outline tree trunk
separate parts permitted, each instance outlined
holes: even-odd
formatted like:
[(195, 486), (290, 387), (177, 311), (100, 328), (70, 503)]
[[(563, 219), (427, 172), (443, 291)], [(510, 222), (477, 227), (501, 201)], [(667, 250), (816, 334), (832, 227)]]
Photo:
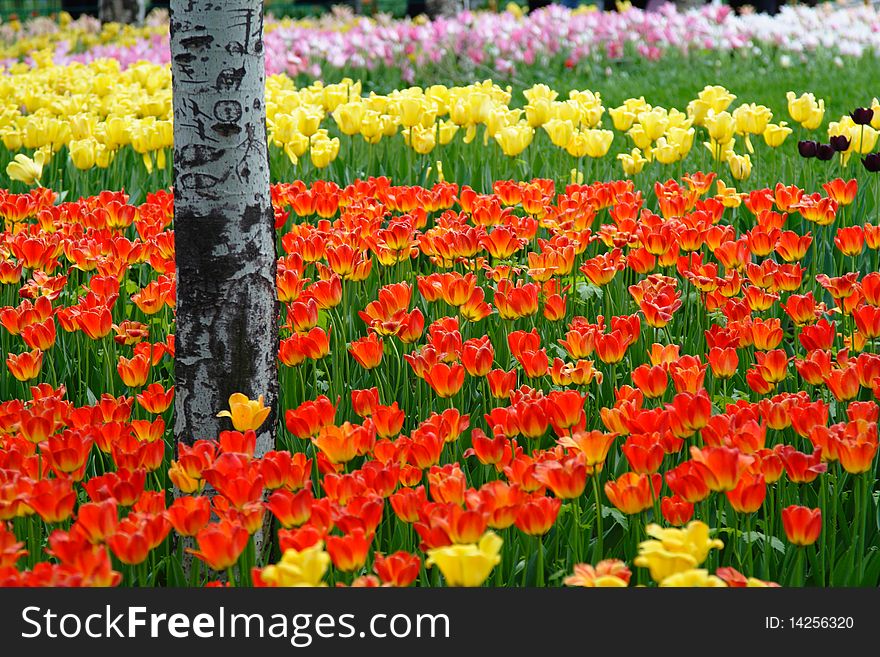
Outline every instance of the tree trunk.
[(111, 22), (127, 24), (135, 24), (139, 25), (143, 23), (145, 14), (145, 0), (99, 0), (99, 18), (102, 23), (107, 23)]
[(218, 412), (228, 407), (228, 396), (238, 391), (255, 400), (261, 394), (273, 411), (258, 431), (257, 456), (274, 449), (278, 390), (276, 358), (278, 346), (275, 230), (271, 201), (265, 111), (265, 68), (262, 0), (172, 0), (170, 16), (174, 122), (174, 193), (177, 276), (177, 312), (175, 372), (175, 439), (188, 444), (199, 438), (216, 438), (221, 430), (230, 429), (229, 419), (216, 418)]
[(433, 19), (441, 16), (446, 17), (452, 17), (461, 11), (462, 7), (460, 0), (426, 0), (426, 12), (428, 16)]

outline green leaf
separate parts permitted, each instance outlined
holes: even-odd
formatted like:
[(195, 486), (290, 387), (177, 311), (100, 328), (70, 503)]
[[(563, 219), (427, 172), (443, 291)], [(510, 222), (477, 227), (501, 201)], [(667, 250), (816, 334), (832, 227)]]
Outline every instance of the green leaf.
[(876, 550), (872, 550), (867, 558), (867, 563), (864, 578), (860, 584), (863, 586), (869, 586), (876, 587), (880, 582), (880, 551)]
[[(749, 532), (743, 532), (742, 539), (749, 544), (758, 542), (760, 540), (763, 545), (766, 540), (766, 536), (763, 532), (751, 531)], [(781, 540), (774, 536), (770, 536), (770, 546), (777, 551), (784, 554), (786, 550), (785, 546)]]
[(602, 514), (603, 518), (612, 517), (616, 523), (620, 525), (626, 532), (629, 522), (625, 515), (621, 513), (617, 508), (602, 506)]
[(578, 294), (582, 299), (587, 300), (591, 298), (595, 298), (602, 301), (604, 293), (602, 289), (585, 280), (586, 281), (578, 281), (576, 288)]
[(853, 562), (854, 564), (853, 555), (854, 557), (855, 546), (853, 546), (842, 555), (833, 569), (832, 575), (835, 586), (843, 586), (851, 584), (851, 578), (854, 573)]

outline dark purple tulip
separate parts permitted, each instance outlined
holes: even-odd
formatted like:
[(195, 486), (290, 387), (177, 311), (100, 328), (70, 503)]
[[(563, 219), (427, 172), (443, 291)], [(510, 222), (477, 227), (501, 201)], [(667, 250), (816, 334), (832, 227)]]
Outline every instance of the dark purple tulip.
[(838, 135), (830, 137), (830, 144), (834, 150), (840, 152), (845, 151), (849, 148), (851, 141), (849, 138), (843, 135)]
[(856, 108), (851, 114), (852, 121), (858, 125), (867, 125), (871, 123), (874, 113), (872, 108)]
[(876, 173), (880, 171), (880, 152), (876, 152), (869, 154), (862, 159), (862, 163), (867, 171)]
[(817, 149), (816, 156), (819, 160), (826, 161), (830, 160), (834, 155), (836, 151), (830, 144), (818, 144)]
[(805, 158), (811, 158), (817, 156), (817, 149), (818, 145), (817, 142), (810, 140), (802, 140), (798, 142), (798, 150), (801, 156)]

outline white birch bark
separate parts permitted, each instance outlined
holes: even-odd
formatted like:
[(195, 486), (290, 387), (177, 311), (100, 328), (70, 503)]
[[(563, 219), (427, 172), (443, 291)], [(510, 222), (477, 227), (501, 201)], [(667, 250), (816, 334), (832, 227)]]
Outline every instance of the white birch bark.
[(270, 200), (268, 152), (265, 119), (265, 69), (262, 0), (172, 0), (170, 16), (174, 122), (174, 188), (177, 291), (175, 439), (189, 443), (200, 438), (216, 438), (221, 430), (230, 429), (229, 419), (215, 417), (219, 411), (227, 408), (229, 395), (238, 391), (254, 399), (261, 394), (273, 410), (258, 432), (257, 456), (274, 449), (278, 389), (276, 358), (278, 345), (274, 216)]
[(145, 0), (99, 0), (99, 18), (102, 23), (114, 22), (118, 23), (142, 25), (145, 15)]

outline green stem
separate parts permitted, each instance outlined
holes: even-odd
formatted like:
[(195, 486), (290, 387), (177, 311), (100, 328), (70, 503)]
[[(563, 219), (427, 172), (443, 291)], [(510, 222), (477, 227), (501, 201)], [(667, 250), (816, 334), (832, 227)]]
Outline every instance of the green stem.
[(600, 491), (598, 479), (598, 472), (594, 472), (593, 477), (592, 476), (595, 499), (596, 515), (596, 528), (597, 534), (593, 554), (593, 561), (601, 560), (603, 553), (603, 526)]

